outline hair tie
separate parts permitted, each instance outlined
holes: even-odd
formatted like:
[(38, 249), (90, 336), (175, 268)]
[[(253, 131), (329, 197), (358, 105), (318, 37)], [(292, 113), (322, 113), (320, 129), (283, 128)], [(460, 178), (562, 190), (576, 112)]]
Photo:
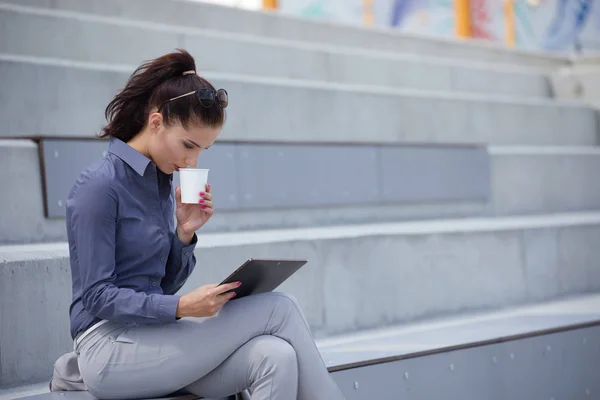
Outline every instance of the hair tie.
[(195, 74), (195, 71), (194, 70), (191, 70), (183, 72), (182, 76), (183, 75), (186, 75)]

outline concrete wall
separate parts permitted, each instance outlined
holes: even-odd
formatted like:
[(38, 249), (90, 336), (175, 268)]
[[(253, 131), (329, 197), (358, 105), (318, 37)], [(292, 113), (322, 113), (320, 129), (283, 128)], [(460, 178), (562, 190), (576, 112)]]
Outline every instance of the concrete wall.
[(0, 155), (4, 168), (0, 168), (0, 180), (2, 189), (0, 195), (0, 243), (25, 243), (33, 241), (51, 241), (66, 240), (66, 231), (64, 219), (56, 220), (46, 219), (44, 212), (44, 199), (38, 147), (34, 142), (26, 141), (0, 140)]
[[(310, 262), (279, 289), (298, 297), (316, 337), (382, 326), (463, 311), (503, 307), (600, 290), (600, 216), (596, 214), (578, 216), (563, 216), (516, 219), (471, 221), (467, 220), (393, 225), (373, 225), (339, 228), (257, 232), (201, 236), (197, 251), (198, 267), (182, 290), (183, 294), (199, 285), (220, 281), (248, 257), (306, 257)], [(66, 244), (26, 246), (0, 246), (0, 319), (12, 322), (0, 324), (1, 388), (42, 381), (50, 377), (52, 364), (58, 356), (72, 348), (68, 332), (68, 309), (71, 288)]]

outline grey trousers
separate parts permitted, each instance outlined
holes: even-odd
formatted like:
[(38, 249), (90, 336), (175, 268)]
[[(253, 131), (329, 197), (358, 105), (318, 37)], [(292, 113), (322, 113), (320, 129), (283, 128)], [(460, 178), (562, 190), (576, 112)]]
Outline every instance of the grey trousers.
[(111, 322), (102, 326), (83, 339), (77, 346), (79, 368), (84, 382), (91, 393), (100, 399), (127, 399), (164, 396), (182, 389), (203, 397), (214, 398), (225, 397), (248, 389), (254, 400), (326, 400), (344, 399), (343, 395), (329, 374), (311, 335), (308, 325), (295, 298), (282, 293), (264, 293), (230, 301), (212, 318), (185, 318), (176, 322), (160, 325), (123, 324)]

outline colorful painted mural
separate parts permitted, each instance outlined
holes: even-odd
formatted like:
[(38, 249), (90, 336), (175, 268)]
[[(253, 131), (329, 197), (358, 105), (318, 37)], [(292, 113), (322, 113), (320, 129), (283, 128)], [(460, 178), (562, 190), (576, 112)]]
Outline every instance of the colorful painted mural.
[(496, 41), (500, 39), (493, 28), (493, 24), (494, 16), (498, 11), (495, 6), (496, 5), (501, 2), (497, 0), (493, 2), (486, 0), (471, 0), (471, 8), (472, 34), (473, 38), (492, 40)]
[(363, 16), (362, 0), (279, 0), (279, 8), (283, 13), (305, 17), (319, 20), (340, 22), (345, 23), (362, 24)]
[(448, 37), (454, 37), (454, 16), (452, 0), (395, 0), (391, 6), (390, 25), (405, 32), (412, 33)]
[[(515, 46), (522, 48), (555, 51), (593, 50), (600, 51), (600, 4), (600, 0), (513, 0), (515, 28)], [(455, 37), (454, 0), (372, 0), (375, 25), (391, 27), (408, 33), (446, 37)], [(279, 0), (282, 12), (316, 19), (357, 24), (363, 24), (363, 0)], [(506, 36), (505, 0), (471, 0), (472, 35), (477, 38), (504, 43)]]
[[(600, 50), (600, 4), (600, 0), (512, 0), (514, 13), (515, 27), (515, 43), (518, 48), (541, 49), (551, 51)], [(506, 23), (505, 4), (506, 0), (471, 0), (472, 35), (476, 38), (504, 42), (506, 37)], [(393, 14), (394, 20), (401, 20), (407, 16), (399, 17), (397, 13), (416, 13), (415, 8), (406, 6), (407, 0), (396, 0), (396, 9)], [(420, 4), (428, 6), (420, 8), (419, 13), (431, 13), (435, 8), (423, 1)], [(447, 10), (448, 18), (453, 19), (452, 10)], [(432, 26), (431, 33), (435, 34), (440, 33)], [(392, 23), (393, 26), (403, 29), (401, 25)], [(449, 32), (445, 31), (444, 36)]]

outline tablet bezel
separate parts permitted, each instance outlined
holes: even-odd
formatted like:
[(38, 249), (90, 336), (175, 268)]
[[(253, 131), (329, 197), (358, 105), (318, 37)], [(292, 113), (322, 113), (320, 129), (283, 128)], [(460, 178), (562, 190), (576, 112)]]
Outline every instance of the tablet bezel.
[[(278, 287), (301, 268), (309, 262), (305, 259), (282, 259), (276, 258), (272, 259), (260, 258), (250, 258), (241, 265), (224, 279), (223, 279), (219, 285), (235, 282), (243, 278), (243, 274), (254, 272), (258, 273), (268, 271), (272, 268), (276, 268), (283, 264), (287, 271), (284, 274), (284, 278), (270, 282), (266, 285), (273, 288), (266, 290), (261, 290), (257, 291), (248, 285), (258, 286), (253, 282), (246, 282), (245, 286), (243, 281), (240, 287), (225, 293), (235, 292), (236, 296), (232, 299), (240, 298), (254, 294), (262, 293), (274, 290)], [(248, 268), (261, 268), (257, 271), (248, 271)]]

